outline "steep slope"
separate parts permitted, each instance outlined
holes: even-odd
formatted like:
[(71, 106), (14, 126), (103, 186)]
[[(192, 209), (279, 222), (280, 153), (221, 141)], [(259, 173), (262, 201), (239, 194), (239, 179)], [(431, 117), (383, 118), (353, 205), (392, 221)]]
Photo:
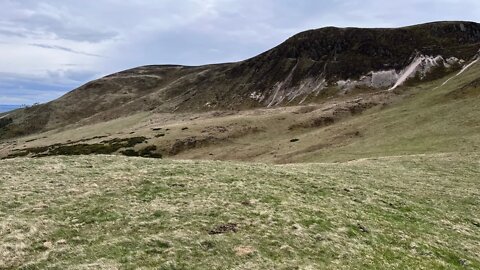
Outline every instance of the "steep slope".
[(111, 153), (151, 157), (160, 156), (183, 159), (202, 159), (233, 160), (282, 163), (299, 162), (342, 161), (360, 158), (412, 154), (455, 152), (474, 152), (480, 150), (480, 82), (480, 62), (478, 58), (466, 64), (464, 69), (447, 77), (393, 91), (386, 90), (374, 93), (350, 94), (307, 105), (256, 109), (232, 112), (222, 111), (195, 113), (159, 113), (145, 112), (109, 121), (62, 130), (54, 130), (21, 138), (0, 142), (0, 157), (37, 156), (67, 154)]
[(480, 25), (472, 22), (440, 22), (394, 29), (325, 28), (304, 32), (296, 35), (277, 47), (263, 54), (243, 62), (196, 67), (174, 66), (146, 66), (117, 73), (89, 83), (52, 102), (17, 111), (9, 116), (14, 122), (0, 128), (0, 138), (14, 137), (57, 128), (64, 128), (70, 124), (81, 125), (96, 123), (142, 112), (182, 112), (221, 110), (232, 110), (300, 104), (306, 102), (317, 102), (329, 97), (367, 89), (373, 90), (394, 88), (403, 84), (438, 78), (458, 69), (473, 57), (480, 47)]
[[(347, 105), (339, 100), (334, 100), (316, 105), (293, 107), (291, 111), (278, 112), (264, 118), (256, 117), (252, 124), (263, 131), (220, 145), (208, 145), (180, 153), (176, 158), (185, 159), (226, 159), (282, 163), (299, 162), (321, 162), (344, 161), (362, 158), (416, 154), (454, 152), (480, 152), (480, 61), (473, 61), (471, 65), (460, 74), (456, 73), (450, 76), (415, 86), (407, 87), (399, 94), (389, 97), (390, 101), (385, 102), (388, 96), (375, 96), (381, 99), (372, 99), (370, 94), (354, 99), (346, 99)], [(185, 126), (192, 126), (193, 123), (181, 123)], [(242, 117), (244, 121), (248, 121), (248, 117)]]
[[(319, 148), (302, 147), (284, 155), (284, 162), (292, 161), (299, 162), (338, 161), (369, 157), (447, 152), (480, 152), (480, 64), (477, 60), (467, 69), (459, 75), (455, 74), (435, 81), (410, 88), (411, 95), (393, 106), (389, 106), (381, 110), (368, 112), (335, 125), (328, 129), (322, 129), (306, 135), (301, 139), (311, 142), (311, 145), (317, 145), (321, 142), (333, 142), (330, 146)], [(360, 136), (336, 141), (328, 138), (334, 138), (340, 134), (345, 134), (347, 131), (358, 131)]]

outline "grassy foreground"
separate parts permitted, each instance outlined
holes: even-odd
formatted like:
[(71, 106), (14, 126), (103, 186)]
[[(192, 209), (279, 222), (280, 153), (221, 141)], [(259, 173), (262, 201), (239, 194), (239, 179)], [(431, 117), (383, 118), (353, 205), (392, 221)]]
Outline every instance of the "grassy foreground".
[(467, 154), (442, 154), (368, 159), (344, 163), (288, 165), (279, 166), (207, 161), (176, 161), (108, 156), (52, 157), (37, 159), (0, 160), (0, 269), (281, 269), (480, 269), (480, 154)]

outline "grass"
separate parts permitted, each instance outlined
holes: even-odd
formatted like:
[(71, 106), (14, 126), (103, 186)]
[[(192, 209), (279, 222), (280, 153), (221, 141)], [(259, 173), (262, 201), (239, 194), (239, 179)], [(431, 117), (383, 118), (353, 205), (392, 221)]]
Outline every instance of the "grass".
[(212, 161), (179, 161), (107, 156), (48, 157), (35, 159), (20, 158), (0, 161), (0, 269), (333, 269), (480, 269), (480, 203), (480, 153), (451, 153), (367, 159), (341, 163), (284, 165), (280, 166)]

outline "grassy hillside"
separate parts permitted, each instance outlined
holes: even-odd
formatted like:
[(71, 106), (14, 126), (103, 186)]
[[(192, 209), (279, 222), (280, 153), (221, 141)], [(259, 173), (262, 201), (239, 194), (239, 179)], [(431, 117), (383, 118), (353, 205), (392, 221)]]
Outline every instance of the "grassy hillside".
[[(342, 86), (345, 80), (357, 80), (374, 72), (390, 71), (391, 76), (407, 67), (418, 53), (434, 57), (441, 56), (445, 59), (453, 57), (467, 61), (477, 53), (480, 46), (480, 24), (472, 22), (437, 22), (402, 28), (382, 29), (342, 28), (328, 27), (299, 33), (278, 46), (260, 55), (241, 62), (193, 67), (181, 66), (144, 66), (116, 73), (90, 82), (53, 101), (15, 111), (8, 116), (14, 121), (7, 126), (0, 126), (0, 139), (20, 137), (72, 125), (80, 126), (103, 122), (142, 113), (202, 112), (217, 110), (240, 110), (275, 106), (300, 105), (305, 101), (323, 102), (330, 96), (338, 96), (348, 90)], [(419, 75), (417, 82), (436, 78), (460, 67), (458, 62), (446, 68), (443, 61), (424, 78)], [(389, 88), (395, 84), (395, 77), (380, 79), (376, 82), (359, 84), (376, 91)]]
[[(50, 146), (50, 153), (69, 152), (54, 150), (59, 147), (69, 147), (80, 153), (90, 153), (76, 148), (92, 148), (81, 144), (105, 144), (109, 153), (120, 153), (132, 150), (138, 153), (155, 146), (155, 154), (178, 159), (203, 159), (249, 161), (273, 163), (319, 162), (345, 161), (361, 158), (411, 154), (480, 151), (480, 62), (463, 73), (442, 86), (446, 80), (454, 75), (415, 86), (407, 86), (392, 92), (387, 91), (374, 93), (358, 91), (339, 97), (330, 98), (323, 102), (297, 106), (239, 111), (219, 111), (200, 113), (142, 113), (110, 121), (79, 127), (67, 127), (31, 136), (10, 140), (0, 141), (0, 156), (45, 155)], [(144, 137), (143, 142), (128, 148), (109, 147), (109, 142)]]
[[(341, 118), (342, 110), (352, 111), (352, 107), (346, 107), (336, 99), (318, 106), (299, 108), (283, 114), (274, 115), (256, 123), (264, 131), (242, 138), (231, 144), (225, 144), (220, 147), (213, 146), (185, 152), (179, 156), (185, 158), (202, 158), (213, 152), (214, 158), (225, 159), (234, 159), (239, 156), (246, 160), (253, 156), (254, 160), (280, 163), (301, 162), (322, 162), (343, 161), (369, 157), (430, 153), (479, 151), (480, 147), (480, 64), (478, 63), (459, 76), (442, 85), (449, 77), (411, 87), (405, 87), (393, 96), (385, 96), (379, 99), (362, 97), (364, 104), (374, 104), (371, 108), (367, 106), (355, 113), (347, 113)], [(334, 117), (334, 122), (315, 125), (311, 125), (312, 121), (330, 116)], [(291, 138), (298, 139), (295, 143), (289, 142)], [(333, 106), (339, 109), (327, 110)]]
[(480, 155), (463, 153), (408, 156), (358, 160), (354, 162), (274, 166), (270, 165), (204, 161), (176, 161), (108, 156), (52, 157), (37, 159), (13, 159), (0, 161), (0, 269), (290, 269), (480, 269), (480, 263), (480, 182)]

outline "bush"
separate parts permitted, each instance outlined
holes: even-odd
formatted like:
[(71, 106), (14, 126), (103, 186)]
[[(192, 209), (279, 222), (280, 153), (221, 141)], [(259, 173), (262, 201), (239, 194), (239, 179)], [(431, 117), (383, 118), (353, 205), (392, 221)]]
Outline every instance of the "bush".
[(13, 122), (13, 119), (11, 118), (0, 118), (0, 128), (4, 128), (5, 127)]

